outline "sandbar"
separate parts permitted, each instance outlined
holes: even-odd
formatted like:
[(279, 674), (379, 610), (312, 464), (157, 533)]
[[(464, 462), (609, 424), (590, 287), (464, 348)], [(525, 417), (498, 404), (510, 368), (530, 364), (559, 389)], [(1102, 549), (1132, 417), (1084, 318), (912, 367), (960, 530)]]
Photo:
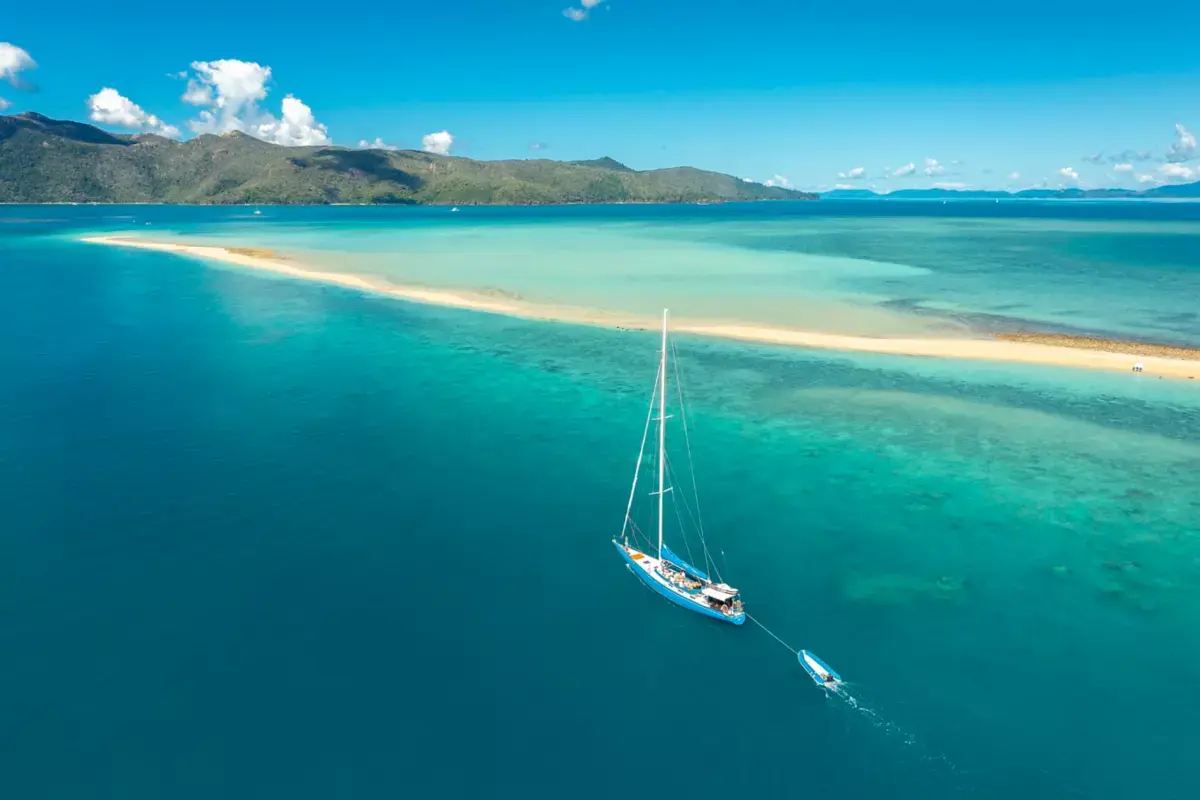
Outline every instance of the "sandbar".
[[(845, 335), (762, 326), (749, 323), (676, 319), (672, 330), (698, 335), (803, 348), (907, 356), (975, 360), (1083, 368), (1129, 372), (1139, 363), (1144, 373), (1182, 379), (1200, 379), (1200, 349), (1039, 332), (999, 334), (978, 338), (894, 338)], [(169, 252), (334, 285), (409, 301), (535, 319), (644, 330), (656, 327), (656, 320), (622, 313), (534, 303), (503, 293), (470, 292), (394, 284), (379, 278), (313, 269), (292, 261), (268, 248), (230, 247), (163, 242), (128, 236), (107, 235), (83, 237), (84, 242)]]

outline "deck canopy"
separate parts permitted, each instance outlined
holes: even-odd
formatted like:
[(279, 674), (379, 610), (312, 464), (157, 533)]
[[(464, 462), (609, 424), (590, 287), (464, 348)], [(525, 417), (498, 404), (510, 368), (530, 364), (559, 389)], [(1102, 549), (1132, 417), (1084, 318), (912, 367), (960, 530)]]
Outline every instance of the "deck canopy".
[(727, 602), (737, 595), (711, 586), (707, 586), (702, 590), (702, 594), (719, 602)]

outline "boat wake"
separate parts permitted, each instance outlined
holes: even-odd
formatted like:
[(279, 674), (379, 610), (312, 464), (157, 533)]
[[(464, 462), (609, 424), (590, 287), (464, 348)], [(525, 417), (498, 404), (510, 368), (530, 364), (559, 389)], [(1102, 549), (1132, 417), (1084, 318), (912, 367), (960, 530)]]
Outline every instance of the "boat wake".
[(824, 688), (827, 697), (832, 701), (837, 700), (886, 736), (895, 740), (912, 749), (917, 757), (922, 761), (946, 770), (960, 780), (964, 773), (943, 753), (931, 749), (921, 743), (916, 736), (885, 717), (861, 699), (850, 693), (851, 685), (843, 682), (835, 686)]
[(876, 728), (883, 731), (887, 734), (898, 739), (906, 745), (913, 746), (917, 744), (917, 740), (915, 736), (885, 718), (872, 708), (850, 693), (848, 684), (842, 683), (832, 687), (826, 687), (824, 690), (829, 698), (839, 700), (860, 716), (866, 719)]

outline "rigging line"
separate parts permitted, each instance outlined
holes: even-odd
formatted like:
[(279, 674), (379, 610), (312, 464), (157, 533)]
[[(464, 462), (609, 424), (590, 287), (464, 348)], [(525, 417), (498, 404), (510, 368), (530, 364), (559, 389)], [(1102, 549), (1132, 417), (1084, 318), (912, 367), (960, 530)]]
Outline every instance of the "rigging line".
[(679, 371), (677, 349), (674, 340), (671, 343), (677, 390), (679, 397), (680, 416), (683, 426), (694, 495), (696, 499), (696, 510), (697, 522), (707, 566), (715, 573), (720, 581), (724, 582), (715, 561), (708, 550), (703, 528), (698, 489), (690, 444), (689, 426), (687, 419), (687, 407), (684, 400), (683, 383)]
[[(686, 493), (679, 493), (679, 502), (687, 513), (687, 518), (696, 529), (698, 533), (705, 557), (705, 565), (710, 574), (716, 574), (719, 581), (723, 581), (719, 573), (715, 568), (716, 562), (709, 554), (702, 528), (688, 503)], [(667, 466), (671, 472), (673, 485), (677, 484), (674, 471), (671, 467), (672, 461), (668, 457)], [(683, 526), (683, 518), (680, 514), (681, 529)], [(690, 546), (689, 548), (689, 557), (691, 557)], [(685, 545), (687, 540), (685, 534)]]
[(635, 537), (640, 537), (640, 539), (645, 541), (644, 548), (650, 549), (651, 545), (651, 541), (648, 535), (641, 531), (636, 522), (630, 519), (629, 522), (631, 532), (633, 533)]
[(791, 647), (778, 636), (751, 615), (747, 613), (745, 616), (753, 622), (765, 632), (794, 654), (799, 652)]
[(621, 535), (623, 541), (630, 521), (630, 515), (636, 491), (640, 469), (644, 455), (644, 451), (654, 407), (654, 394), (658, 391), (659, 381), (667, 379), (661, 368), (656, 372), (656, 377), (650, 405), (647, 414), (645, 425), (634, 476)]
[[(687, 552), (689, 563), (694, 563), (694, 559), (683, 522), (683, 518), (679, 511), (678, 505), (682, 503), (690, 518), (690, 509), (687, 508), (686, 499), (681, 496), (675, 497), (680, 493), (672, 492), (672, 504), (678, 520), (680, 524), (680, 537), (683, 541)], [(671, 485), (675, 486), (675, 477), (669, 457), (666, 462), (667, 470), (671, 480)]]
[[(708, 553), (702, 530), (688, 502), (686, 493), (672, 492), (673, 502), (682, 506), (687, 515), (687, 519), (697, 531), (704, 554)], [(679, 520), (682, 537), (687, 548), (690, 563), (694, 563), (694, 556), (690, 548), (684, 517), (678, 510), (678, 506), (675, 506), (677, 516)], [(667, 460), (667, 468), (672, 478), (672, 486), (677, 484), (675, 471), (672, 467), (672, 461), (668, 455)], [(709, 564), (712, 560), (706, 555), (705, 559), (709, 574), (713, 574), (713, 570)], [(721, 580), (719, 574), (717, 580)]]
[[(686, 498), (686, 493), (671, 492), (673, 496), (679, 494), (678, 502), (683, 508), (693, 526), (699, 529)], [(694, 563), (694, 559), (686, 533), (683, 514), (678, 513), (678, 506), (673, 506), (679, 519), (683, 540), (688, 551), (689, 563)], [(710, 559), (706, 555), (706, 565), (710, 576), (714, 573), (709, 563)], [(667, 466), (672, 475), (672, 481), (674, 485), (674, 472), (671, 468), (671, 461), (668, 457)], [(706, 548), (703, 536), (700, 532), (701, 545)], [(718, 580), (722, 580), (718, 574)]]

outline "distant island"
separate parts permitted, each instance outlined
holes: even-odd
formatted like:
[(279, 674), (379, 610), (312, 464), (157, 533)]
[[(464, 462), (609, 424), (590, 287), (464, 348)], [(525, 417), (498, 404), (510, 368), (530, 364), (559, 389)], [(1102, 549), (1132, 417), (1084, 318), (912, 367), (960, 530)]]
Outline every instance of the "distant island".
[(1061, 199), (1066, 200), (1093, 199), (1162, 198), (1200, 198), (1200, 182), (1186, 184), (1162, 186), (1142, 191), (1127, 189), (1089, 189), (1069, 188), (1056, 190), (1048, 189), (1030, 189), (1014, 192), (995, 190), (915, 189), (899, 190), (887, 193), (879, 193), (864, 189), (838, 189), (821, 193), (820, 197), (830, 199), (899, 200), (970, 199)]
[(541, 159), (486, 161), (407, 150), (354, 149), (334, 146), (290, 147), (271, 144), (241, 133), (202, 135), (183, 142), (151, 134), (117, 135), (84, 123), (51, 119), (35, 112), (0, 117), (0, 203), (328, 204), (387, 204), (528, 205), (587, 203), (709, 203), (768, 200), (816, 200), (813, 194), (746, 181), (729, 175), (687, 167), (636, 171), (610, 158), (570, 162)]

